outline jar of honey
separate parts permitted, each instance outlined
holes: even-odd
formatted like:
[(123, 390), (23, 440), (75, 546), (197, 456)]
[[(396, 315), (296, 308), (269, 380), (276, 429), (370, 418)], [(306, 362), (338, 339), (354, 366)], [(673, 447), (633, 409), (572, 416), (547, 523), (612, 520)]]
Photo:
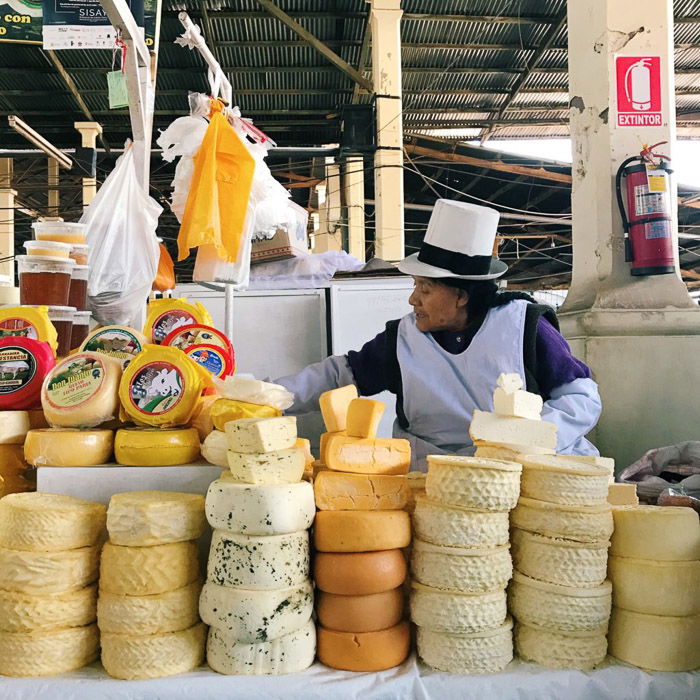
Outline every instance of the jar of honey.
[(89, 270), (89, 266), (85, 265), (74, 265), (72, 272), (69, 291), (68, 306), (74, 307), (79, 311), (83, 311), (87, 309), (87, 293)]
[(66, 306), (68, 303), (72, 272), (75, 262), (69, 258), (33, 255), (17, 256), (20, 292), (20, 304), (27, 305)]

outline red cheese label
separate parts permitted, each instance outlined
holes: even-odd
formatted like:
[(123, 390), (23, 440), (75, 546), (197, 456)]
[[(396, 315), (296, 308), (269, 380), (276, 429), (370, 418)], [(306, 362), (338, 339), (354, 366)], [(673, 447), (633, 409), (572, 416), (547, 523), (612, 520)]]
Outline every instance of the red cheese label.
[(155, 362), (146, 365), (137, 371), (132, 378), (129, 385), (129, 397), (133, 406), (141, 413), (151, 415), (164, 413), (173, 409), (181, 401), (185, 388), (185, 378), (179, 368), (169, 362)]
[(214, 376), (219, 378), (230, 375), (232, 372), (231, 362), (226, 351), (220, 347), (204, 344), (206, 345), (196, 345), (188, 347), (185, 352), (189, 357), (202, 366)]
[(41, 387), (45, 377), (55, 364), (53, 352), (49, 344), (45, 342), (25, 337), (0, 337), (0, 410), (23, 410), (37, 408), (41, 406)]
[(12, 394), (22, 389), (29, 384), (36, 375), (38, 367), (37, 358), (28, 350), (16, 345), (10, 345), (0, 349), (0, 395)]
[(22, 337), (36, 340), (39, 336), (37, 330), (33, 324), (23, 318), (15, 317), (17, 318), (8, 318), (0, 321), (0, 338), (11, 337)]

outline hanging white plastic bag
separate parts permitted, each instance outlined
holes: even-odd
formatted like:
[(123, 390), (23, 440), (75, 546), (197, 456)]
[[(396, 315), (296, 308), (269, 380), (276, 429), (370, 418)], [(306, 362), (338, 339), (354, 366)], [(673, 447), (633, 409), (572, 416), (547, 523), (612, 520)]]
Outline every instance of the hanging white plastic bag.
[(90, 267), (88, 283), (88, 296), (90, 308), (96, 320), (103, 325), (117, 324), (140, 327), (145, 305), (158, 269), (159, 249), (155, 231), (162, 207), (144, 192), (137, 179), (134, 161), (134, 147), (129, 143), (124, 154), (118, 159), (114, 168), (79, 221), (87, 225), (87, 241), (90, 248)]

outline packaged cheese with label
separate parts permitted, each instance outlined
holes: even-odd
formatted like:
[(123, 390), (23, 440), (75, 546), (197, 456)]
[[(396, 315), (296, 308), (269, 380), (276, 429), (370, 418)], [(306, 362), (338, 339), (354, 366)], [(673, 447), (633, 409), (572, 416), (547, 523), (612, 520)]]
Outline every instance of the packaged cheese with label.
[(222, 380), (215, 380), (216, 392), (223, 398), (270, 407), (283, 411), (291, 407), (294, 402), (294, 396), (281, 385), (266, 382), (242, 375), (228, 376)]
[(194, 323), (177, 328), (169, 333), (162, 343), (164, 345), (175, 347), (181, 350), (186, 351), (193, 346), (202, 344), (215, 346), (224, 350), (233, 358), (234, 354), (232, 345), (228, 337), (222, 332), (210, 325), (206, 325), (199, 323)]
[(57, 347), (57, 335), (56, 330), (49, 318), (48, 311), (48, 306), (43, 306), (23, 307), (12, 307), (0, 308), (0, 339), (8, 337), (18, 337), (47, 342), (55, 355)]
[(80, 347), (80, 351), (96, 352), (111, 356), (119, 359), (125, 368), (135, 356), (141, 352), (148, 341), (144, 335), (138, 331), (124, 326), (113, 325), (99, 328), (90, 333)]
[(148, 306), (148, 314), (143, 333), (153, 343), (160, 344), (174, 331), (182, 327), (197, 324), (212, 326), (212, 320), (206, 308), (199, 303), (191, 304), (183, 298), (178, 299), (163, 299), (151, 301)]
[(185, 354), (209, 372), (215, 377), (220, 378), (233, 374), (235, 368), (233, 355), (228, 353), (225, 349), (214, 345), (202, 344), (197, 344), (189, 347), (184, 350)]
[(41, 406), (41, 388), (45, 377), (55, 365), (54, 353), (49, 344), (45, 342), (25, 337), (8, 337), (0, 339), (0, 411), (18, 411), (28, 409), (35, 409)]

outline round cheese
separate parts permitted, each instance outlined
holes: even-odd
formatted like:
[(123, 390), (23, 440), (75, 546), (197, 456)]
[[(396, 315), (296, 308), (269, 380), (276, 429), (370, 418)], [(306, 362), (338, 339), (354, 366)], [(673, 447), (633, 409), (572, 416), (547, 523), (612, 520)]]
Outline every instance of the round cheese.
[(341, 595), (367, 595), (389, 591), (403, 584), (407, 575), (407, 566), (402, 552), (396, 549), (382, 551), (353, 553), (317, 553), (314, 560), (314, 579), (318, 588), (326, 592)]
[[(5, 338), (16, 338), (46, 342), (53, 356), (57, 348), (57, 332), (49, 318), (47, 306), (21, 306), (9, 307), (1, 306), (0, 311), (0, 337)], [(0, 300), (0, 305), (7, 303)]]
[(10, 495), (0, 500), (0, 546), (12, 549), (34, 551), (57, 552), (95, 545), (104, 532), (106, 513), (105, 507), (101, 504), (65, 495), (45, 493), (20, 493)]
[(697, 513), (689, 507), (631, 505), (613, 508), (615, 528), (611, 541), (611, 554), (619, 556), (660, 561), (687, 561), (700, 559), (700, 520)]
[(45, 377), (55, 365), (54, 351), (49, 344), (29, 337), (0, 337), (0, 375), (3, 379), (0, 385), (0, 411), (35, 409), (41, 405), (41, 388)]
[(267, 642), (249, 643), (239, 642), (230, 632), (214, 627), (210, 628), (207, 646), (207, 662), (214, 671), (228, 675), (275, 675), (300, 672), (312, 665), (316, 654), (316, 627), (311, 619), (305, 625), (290, 633)]
[(429, 469), (426, 484), (426, 494), (431, 500), (446, 504), (482, 510), (507, 512), (512, 509), (517, 502), (520, 486), (521, 465), (514, 462), (473, 457), (446, 455), (446, 456), (428, 456)]
[(196, 429), (192, 428), (169, 429), (127, 428), (116, 431), (114, 449), (117, 463), (127, 466), (164, 466), (185, 465), (197, 462), (200, 456), (200, 448), (199, 435)]
[(226, 423), (247, 418), (261, 418), (282, 416), (282, 412), (273, 407), (256, 404), (224, 398), (218, 398), (211, 407), (211, 416), (214, 426), (217, 430), (224, 431)]
[(24, 459), (24, 449), (22, 445), (0, 445), (0, 477), (7, 477), (20, 476), (26, 470), (28, 466)]
[(399, 510), (404, 509), (408, 501), (410, 493), (406, 477), (399, 475), (378, 475), (356, 474), (324, 470), (318, 473), (313, 483), (316, 503), (319, 510)]
[(91, 332), (83, 342), (80, 348), (80, 352), (95, 352), (104, 354), (118, 359), (125, 368), (135, 356), (141, 352), (143, 348), (149, 341), (144, 335), (134, 329), (123, 326), (112, 325), (98, 328)]
[(503, 443), (492, 443), (477, 440), (475, 443), (476, 447), (474, 457), (482, 458), (502, 460), (520, 463), (521, 458), (527, 455), (554, 455), (554, 450), (547, 448), (536, 448), (531, 446)]
[(45, 429), (36, 429), (28, 432), (24, 447), (24, 455), (27, 463), (35, 467), (61, 467), (94, 466), (102, 465), (110, 461), (113, 450), (114, 433), (110, 430)]
[(413, 524), (416, 536), (421, 540), (438, 545), (469, 548), (488, 548), (507, 544), (509, 540), (509, 517), (507, 512), (481, 511), (445, 505), (422, 496), (417, 496), (415, 510), (413, 516)]
[(188, 585), (165, 593), (144, 596), (122, 595), (101, 591), (97, 605), (97, 619), (99, 628), (102, 633), (108, 632), (121, 634), (144, 635), (168, 633), (188, 629), (199, 622), (198, 607), (199, 596), (202, 586), (198, 580)]
[(23, 592), (0, 590), (0, 632), (38, 632), (73, 627), (81, 627), (93, 623), (96, 619), (97, 585), (91, 585), (86, 587), (64, 593), (49, 595), (27, 594)]
[(409, 515), (403, 511), (322, 511), (317, 514), (314, 529), (315, 548), (322, 552), (361, 552), (385, 550), (405, 547), (409, 545), (411, 540), (411, 527)]
[(438, 546), (416, 539), (413, 543), (411, 569), (415, 579), (424, 585), (446, 591), (469, 593), (477, 593), (500, 590), (505, 588), (512, 575), (512, 563), (508, 545), (487, 549), (466, 549), (451, 547)]
[(410, 651), (410, 628), (408, 622), (402, 622), (395, 626), (381, 631), (361, 633), (333, 631), (320, 626), (318, 630), (318, 658), (324, 665), (335, 669), (359, 672), (377, 672), (398, 666), (406, 659)]
[(191, 427), (197, 430), (201, 442), (204, 442), (208, 435), (215, 430), (211, 414), (211, 409), (213, 405), (219, 398), (215, 395), (213, 396), (204, 396), (200, 402), (190, 422)]
[(173, 298), (151, 300), (148, 305), (148, 316), (142, 333), (149, 338), (149, 342), (162, 343), (170, 333), (179, 328), (196, 324), (212, 325), (212, 320), (206, 308), (198, 302), (191, 304), (183, 298), (174, 299)]
[(183, 587), (197, 579), (199, 572), (196, 544), (192, 542), (179, 542), (153, 546), (129, 547), (106, 543), (103, 549), (100, 568), (100, 590), (123, 595), (151, 595), (168, 592)]
[(132, 491), (113, 495), (110, 501), (107, 513), (107, 524), (110, 540), (113, 544), (131, 547), (150, 546), (198, 539), (206, 530), (206, 522), (204, 514), (204, 497), (198, 494), (158, 491)]
[(219, 585), (245, 588), (253, 590), (265, 590), (285, 588), (301, 584), (309, 576), (309, 537), (306, 531), (274, 536), (248, 536), (215, 530), (213, 534), (207, 570), (208, 580)]
[(202, 620), (207, 624), (224, 632), (239, 642), (246, 643), (266, 642), (285, 636), (305, 626), (311, 618), (313, 611), (314, 596), (311, 582), (305, 579), (301, 584), (287, 588), (264, 591), (229, 587), (207, 582), (202, 591), (199, 608)]
[(87, 626), (68, 628), (42, 632), (0, 632), (0, 675), (21, 677), (52, 676), (76, 670), (94, 661), (99, 655), (99, 633), (96, 625), (92, 624)]
[(512, 622), (509, 617), (502, 625), (493, 629), (459, 635), (435, 630), (425, 627), (417, 627), (417, 650), (419, 655), (426, 664), (438, 670), (458, 674), (493, 673), (503, 670), (513, 658)]
[(249, 535), (279, 535), (307, 529), (311, 526), (315, 513), (314, 494), (312, 485), (306, 481), (294, 484), (252, 485), (216, 479), (209, 487), (206, 498), (206, 517), (212, 528), (225, 531)]
[(121, 634), (101, 632), (102, 662), (106, 672), (113, 677), (125, 680), (132, 680), (163, 677), (191, 671), (203, 663), (206, 629), (201, 623), (184, 630), (168, 633), (143, 635)]
[(340, 595), (321, 592), (318, 594), (317, 609), (317, 615), (320, 625), (329, 630), (360, 633), (374, 632), (390, 628), (399, 624), (403, 618), (405, 598), (403, 587), (398, 587), (389, 591), (366, 595)]
[(204, 368), (214, 377), (219, 379), (233, 374), (235, 367), (234, 355), (231, 348), (231, 351), (212, 344), (196, 344), (183, 348), (184, 353)]
[(214, 430), (206, 437), (201, 447), (201, 453), (205, 460), (211, 464), (227, 469), (229, 468), (228, 455), (228, 443), (226, 435), (223, 431)]
[(0, 411), (0, 445), (22, 445), (30, 428), (30, 421), (28, 411)]

